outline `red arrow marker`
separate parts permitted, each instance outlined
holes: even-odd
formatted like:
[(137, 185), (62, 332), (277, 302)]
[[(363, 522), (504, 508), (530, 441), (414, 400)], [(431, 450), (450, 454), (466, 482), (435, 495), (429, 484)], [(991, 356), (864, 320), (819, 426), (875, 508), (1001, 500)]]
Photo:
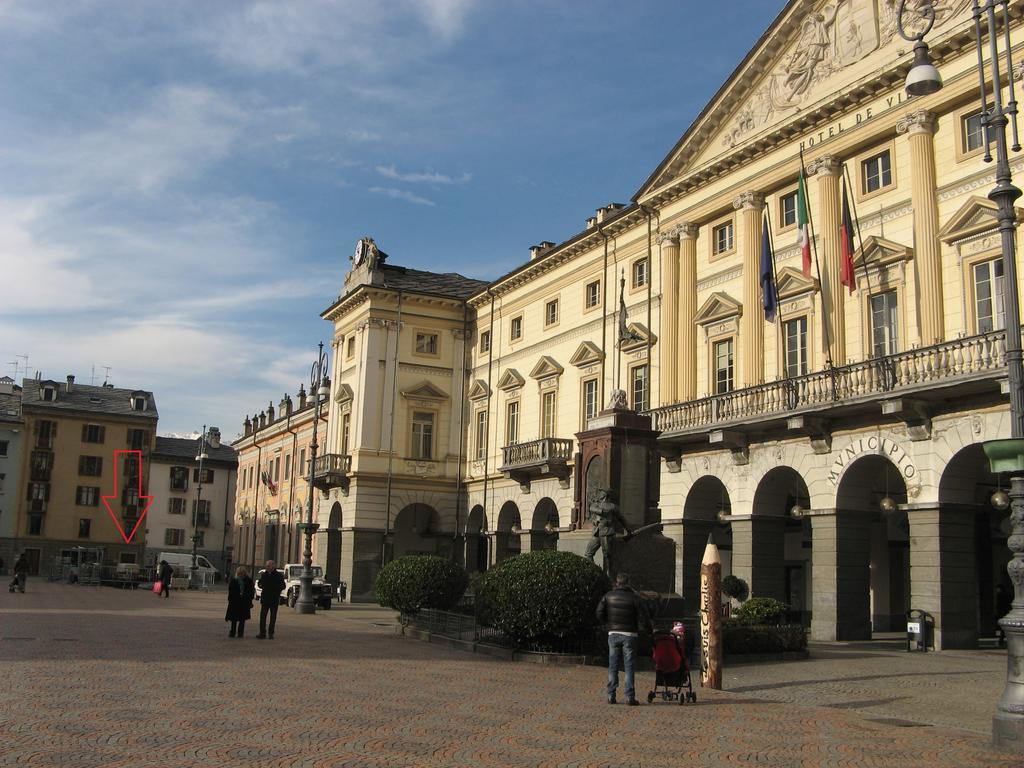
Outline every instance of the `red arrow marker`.
[[(102, 496), (103, 503), (122, 536), (126, 544), (130, 544), (147, 512), (152, 501), (152, 496), (142, 496), (142, 450), (114, 450), (114, 494), (107, 496)], [(137, 475), (138, 487), (138, 499), (142, 509), (134, 527), (129, 534), (126, 534), (122, 525), (111, 506), (111, 501), (119, 498), (118, 490), (119, 486), (118, 481), (119, 458), (122, 454), (129, 456), (128, 461), (138, 461)]]

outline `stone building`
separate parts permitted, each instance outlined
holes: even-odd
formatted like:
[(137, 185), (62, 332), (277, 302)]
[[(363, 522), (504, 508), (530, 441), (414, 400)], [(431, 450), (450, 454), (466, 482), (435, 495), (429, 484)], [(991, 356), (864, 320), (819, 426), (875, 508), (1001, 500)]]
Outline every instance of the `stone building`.
[(265, 410), (245, 420), (242, 435), (231, 445), (237, 453), (238, 473), (234, 503), (235, 519), (232, 555), (234, 563), (259, 569), (267, 559), (274, 559), (279, 563), (300, 562), (301, 545), (297, 525), (306, 519), (308, 494), (308, 466), (314, 423), (318, 431), (318, 441), (323, 444), (326, 433), (327, 406), (322, 401), (320, 418), (316, 419), (314, 399), (301, 386), (295, 401), (286, 393), (275, 408), (272, 401)]
[(205, 448), (206, 457), (202, 462), (202, 488), (199, 490), (200, 472), (198, 460), (199, 440), (158, 436), (151, 458), (149, 491), (152, 501), (146, 520), (146, 561), (152, 565), (160, 552), (192, 552), (192, 534), (198, 535), (197, 553), (206, 558), (223, 573), (232, 559), (231, 533), (236, 495), (238, 455), (232, 447), (221, 444), (219, 428), (210, 427)]
[(21, 387), (15, 384), (11, 377), (0, 377), (0, 557), (4, 562), (0, 575), (6, 575), (16, 556), (13, 545), (17, 519), (18, 501), (21, 495), (21, 476), (25, 426), (21, 411)]
[[(1009, 433), (1002, 302), (1002, 264), (985, 149), (969, 1), (940, 2), (929, 42), (946, 87), (933, 95), (909, 99), (902, 87), (912, 48), (896, 34), (895, 2), (792, 0), (626, 205), (601, 206), (576, 236), (532, 247), (529, 262), (488, 284), (388, 265), (371, 241), (361, 241), (341, 296), (322, 316), (333, 324), (332, 390), (319, 523), (341, 533), (319, 556), (337, 558), (356, 598), (368, 597), (379, 562), (405, 552), (453, 552), (473, 570), (527, 549), (553, 547), (581, 521), (577, 436), (621, 387), (633, 409), (649, 413), (659, 434), (659, 517), (675, 546), (674, 589), (694, 604), (701, 551), (710, 533), (723, 549), (725, 568), (749, 581), (753, 594), (784, 599), (819, 639), (858, 639), (901, 627), (907, 608), (933, 613), (938, 647), (967, 647), (994, 630), (994, 591), (1006, 572), (1008, 513), (990, 501), (1006, 481), (990, 474), (981, 445)], [(764, 309), (762, 255), (766, 233), (778, 308), (769, 320)], [(844, 196), (853, 225), (852, 276), (844, 275)], [(1010, 36), (1023, 36), (1015, 16)]]

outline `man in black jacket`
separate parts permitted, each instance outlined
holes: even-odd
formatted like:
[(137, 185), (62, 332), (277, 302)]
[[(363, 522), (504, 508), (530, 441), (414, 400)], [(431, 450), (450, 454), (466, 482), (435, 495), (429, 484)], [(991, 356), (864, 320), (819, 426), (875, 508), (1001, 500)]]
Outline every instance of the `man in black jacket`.
[(601, 598), (596, 613), (598, 620), (608, 626), (609, 661), (607, 690), (608, 704), (615, 704), (618, 684), (618, 671), (620, 655), (624, 659), (625, 687), (628, 705), (637, 705), (634, 680), (635, 656), (640, 630), (643, 629), (649, 633), (653, 632), (653, 625), (639, 595), (629, 584), (628, 574), (620, 573), (616, 578), (614, 588)]
[[(257, 639), (273, 639), (276, 625), (276, 620), (280, 601), (280, 597), (286, 586), (285, 580), (282, 573), (276, 570), (276, 564), (272, 559), (266, 562), (265, 570), (259, 578), (259, 586), (261, 591), (260, 600), (261, 605), (260, 616), (260, 628)], [(269, 635), (267, 631), (267, 620), (268, 612), (270, 616)]]

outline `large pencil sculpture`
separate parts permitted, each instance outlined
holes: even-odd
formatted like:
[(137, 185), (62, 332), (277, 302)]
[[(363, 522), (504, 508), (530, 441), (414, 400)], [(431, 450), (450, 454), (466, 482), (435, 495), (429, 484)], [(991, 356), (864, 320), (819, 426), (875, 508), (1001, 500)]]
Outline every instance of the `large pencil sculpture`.
[(721, 562), (717, 547), (709, 536), (701, 566), (701, 645), (702, 649), (701, 662), (702, 687), (722, 690), (722, 655)]

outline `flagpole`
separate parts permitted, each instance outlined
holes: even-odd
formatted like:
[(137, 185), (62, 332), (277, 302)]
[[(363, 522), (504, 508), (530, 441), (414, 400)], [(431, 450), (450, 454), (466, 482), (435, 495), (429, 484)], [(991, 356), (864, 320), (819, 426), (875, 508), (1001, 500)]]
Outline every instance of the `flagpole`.
[[(825, 285), (822, 280), (816, 242), (816, 238), (811, 211), (811, 207), (808, 203), (807, 208), (808, 224), (810, 232), (810, 242), (814, 257), (815, 266), (819, 282), (819, 293), (821, 297), (822, 313), (822, 322), (827, 364), (830, 369), (834, 369), (834, 362), (832, 358), (828, 311), (825, 301), (824, 291)], [(801, 178), (806, 179), (806, 171), (803, 158), (803, 151), (801, 147), (800, 154)], [(805, 196), (806, 194), (806, 182), (805, 184)]]
[[(862, 253), (863, 269), (868, 291), (869, 302), (873, 291), (868, 264), (863, 249), (863, 239), (858, 216), (852, 191), (852, 183), (846, 163), (844, 161), (843, 166), (843, 176), (846, 189), (860, 248)], [(873, 357), (873, 348), (868, 338), (867, 347), (872, 350), (869, 356)], [(865, 330), (862, 325), (862, 338), (866, 339)], [(880, 226), (882, 221), (883, 212), (880, 208)], [(861, 313), (863, 324), (864, 318), (863, 312)]]
[(784, 321), (781, 302), (778, 289), (777, 267), (772, 229), (772, 223), (768, 206), (766, 205), (764, 209), (764, 217), (767, 227), (769, 247), (771, 255), (772, 277), (775, 294), (776, 315), (778, 322), (779, 347), (780, 353), (776, 358), (782, 360), (782, 366), (783, 378), (787, 377), (785, 359), (784, 336)]

